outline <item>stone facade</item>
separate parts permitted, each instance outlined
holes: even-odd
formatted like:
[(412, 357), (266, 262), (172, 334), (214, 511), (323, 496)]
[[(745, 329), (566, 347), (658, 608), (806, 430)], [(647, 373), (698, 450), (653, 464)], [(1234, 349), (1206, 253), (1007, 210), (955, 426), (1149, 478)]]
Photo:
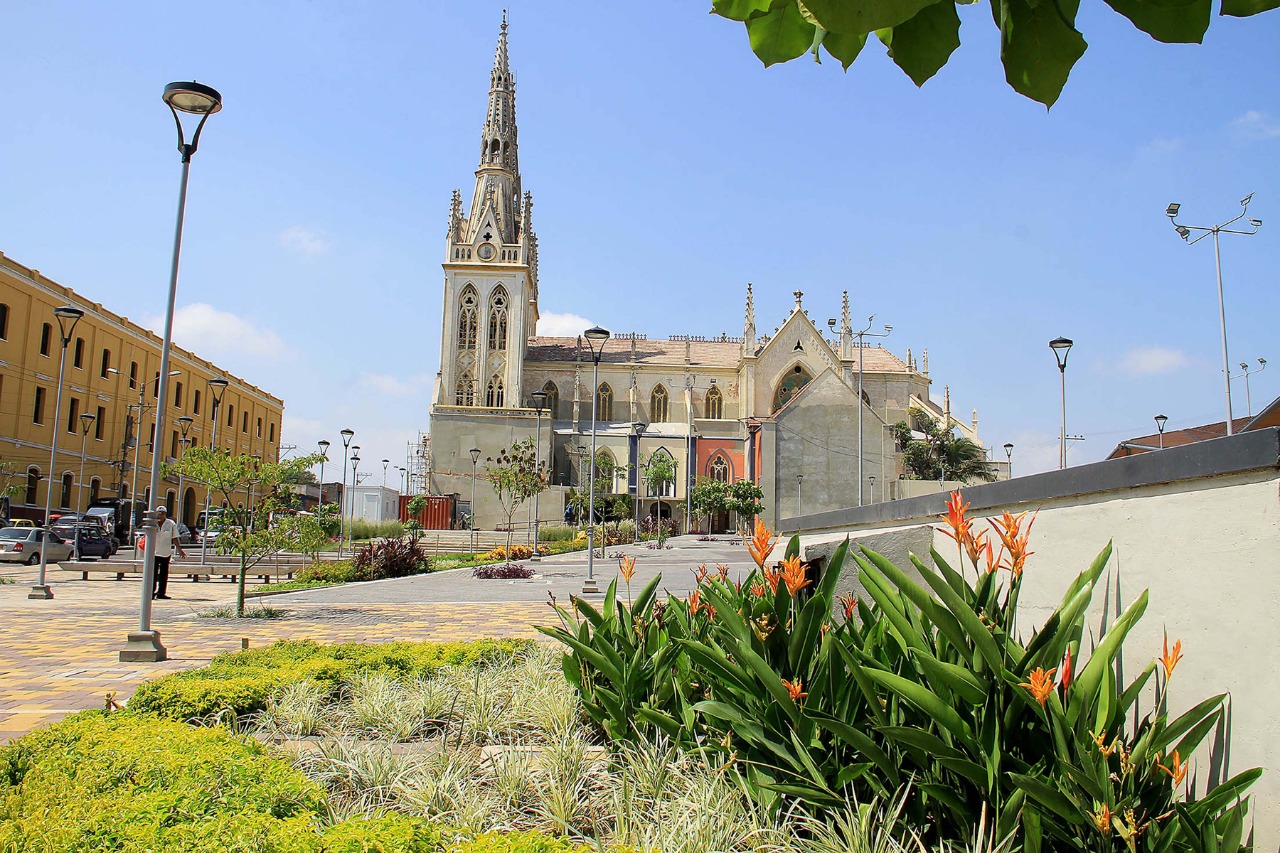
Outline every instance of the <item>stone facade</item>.
[[(517, 158), (514, 83), (510, 69), (504, 20), (494, 64), (473, 202), (465, 216), (460, 191), (453, 193), (446, 244), (440, 365), (431, 410), (431, 492), (472, 500), (472, 448), (481, 451), (473, 473), (480, 478), (486, 460), (517, 441), (537, 436), (554, 488), (539, 501), (543, 522), (563, 519), (565, 494), (586, 484), (594, 403), (597, 456), (608, 456), (620, 472), (611, 483), (612, 494), (636, 494), (636, 469), (655, 453), (669, 453), (677, 464), (677, 483), (653, 496), (640, 478), (641, 514), (671, 517), (684, 529), (687, 491), (698, 478), (750, 479), (762, 486), (768, 524), (781, 517), (858, 505), (858, 410), (862, 408), (862, 485), (870, 499), (869, 477), (884, 483), (901, 475), (900, 460), (887, 426), (907, 418), (908, 407), (921, 406), (977, 441), (977, 420), (962, 425), (930, 399), (927, 351), (919, 367), (908, 351), (905, 360), (878, 346), (859, 346), (846, 291), (838, 315), (823, 329), (811, 319), (797, 290), (794, 307), (772, 336), (757, 336), (752, 285), (747, 285), (742, 337), (679, 335), (657, 341), (636, 333), (613, 334), (596, 363), (584, 339), (537, 336), (538, 302), (537, 239), (531, 226), (532, 196), (522, 190)], [(476, 523), (489, 528), (501, 521), (497, 500), (486, 482), (474, 482)], [(532, 408), (531, 393), (547, 393), (547, 410), (540, 415)]]

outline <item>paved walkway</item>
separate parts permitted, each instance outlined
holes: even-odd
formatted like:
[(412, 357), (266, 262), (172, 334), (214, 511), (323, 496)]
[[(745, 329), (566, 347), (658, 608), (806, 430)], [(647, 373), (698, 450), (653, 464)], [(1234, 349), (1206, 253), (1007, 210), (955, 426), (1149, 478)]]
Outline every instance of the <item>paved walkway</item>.
[[(26, 599), (37, 572), (22, 566), (0, 568), (15, 583), (0, 585), (0, 742), (79, 710), (103, 706), (108, 692), (123, 702), (141, 681), (168, 672), (202, 666), (218, 653), (239, 649), (244, 641), (255, 647), (279, 640), (309, 638), (324, 642), (449, 641), (488, 637), (540, 637), (532, 625), (556, 623), (555, 615), (546, 607), (549, 593), (566, 605), (571, 595), (580, 593), (588, 568), (584, 552), (547, 558), (531, 565), (539, 575), (529, 580), (476, 580), (465, 570), (272, 596), (260, 600), (285, 611), (283, 618), (242, 620), (202, 617), (198, 613), (234, 603), (234, 584), (222, 581), (194, 583), (182, 579), (170, 581), (171, 601), (156, 601), (152, 619), (171, 658), (159, 664), (120, 664), (117, 656), (128, 632), (137, 627), (140, 592), (139, 579), (82, 579), (76, 574), (51, 569), (49, 577), (55, 598), (49, 602)], [(693, 587), (692, 566), (727, 563), (735, 577), (752, 568), (745, 549), (723, 537), (709, 543), (679, 536), (669, 551), (630, 546), (607, 549), (608, 558), (595, 560), (595, 572), (602, 590), (617, 576), (618, 554), (638, 555), (635, 591), (656, 573), (663, 572), (663, 589), (682, 596)]]

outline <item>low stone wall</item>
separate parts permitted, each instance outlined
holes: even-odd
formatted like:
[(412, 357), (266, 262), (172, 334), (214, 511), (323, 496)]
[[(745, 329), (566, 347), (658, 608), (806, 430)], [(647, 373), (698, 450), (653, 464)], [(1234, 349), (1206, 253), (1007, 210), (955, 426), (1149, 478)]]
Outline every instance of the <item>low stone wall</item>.
[[(1208, 695), (1230, 693), (1229, 750), (1211, 760), (1207, 752), (1198, 756), (1193, 772), (1202, 783), (1260, 765), (1268, 770), (1253, 789), (1258, 851), (1280, 851), (1280, 679), (1275, 678), (1280, 606), (1280, 430), (1272, 428), (1156, 452), (963, 489), (973, 519), (999, 516), (1002, 511), (1037, 511), (1020, 603), (1022, 625), (1040, 625), (1057, 606), (1069, 581), (1087, 566), (1110, 539), (1115, 545), (1105, 588), (1095, 593), (1091, 623), (1100, 624), (1105, 606), (1113, 618), (1145, 589), (1150, 589), (1149, 609), (1126, 643), (1125, 671), (1131, 677), (1160, 652), (1163, 633), (1182, 640), (1184, 655), (1170, 689), (1170, 713), (1177, 715)], [(931, 545), (956, 565), (956, 544), (936, 530), (946, 496), (932, 495), (783, 521), (782, 534), (801, 534), (802, 552), (807, 558), (823, 557), (848, 535), (903, 565), (908, 567), (907, 551), (919, 554)]]

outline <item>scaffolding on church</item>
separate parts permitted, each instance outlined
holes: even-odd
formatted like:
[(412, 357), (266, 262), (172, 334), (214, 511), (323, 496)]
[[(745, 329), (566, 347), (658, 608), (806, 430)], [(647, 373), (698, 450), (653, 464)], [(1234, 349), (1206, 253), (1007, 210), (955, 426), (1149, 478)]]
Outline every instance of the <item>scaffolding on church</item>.
[(408, 473), (407, 486), (409, 495), (427, 494), (431, 467), (430, 436), (425, 433), (419, 432), (416, 441), (408, 442), (406, 446), (406, 469)]

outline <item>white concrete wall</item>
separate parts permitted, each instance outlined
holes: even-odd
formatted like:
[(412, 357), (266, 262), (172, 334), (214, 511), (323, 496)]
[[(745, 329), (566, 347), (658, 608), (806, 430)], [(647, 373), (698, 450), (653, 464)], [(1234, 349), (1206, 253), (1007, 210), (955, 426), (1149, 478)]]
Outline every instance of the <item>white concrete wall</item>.
[[(1116, 611), (1115, 589), (1118, 584), (1122, 606), (1128, 606), (1145, 588), (1150, 591), (1148, 611), (1125, 643), (1125, 675), (1130, 679), (1160, 653), (1163, 633), (1182, 641), (1184, 657), (1175, 672), (1170, 691), (1170, 718), (1213, 694), (1230, 693), (1231, 743), (1225, 778), (1257, 765), (1267, 771), (1252, 790), (1257, 850), (1280, 850), (1280, 679), (1276, 679), (1280, 601), (1280, 475), (1273, 469), (1047, 501), (1040, 507), (1032, 532), (1033, 555), (1027, 563), (1020, 606), (1025, 633), (1048, 618), (1071, 579), (1089, 564), (1110, 538), (1114, 543), (1110, 580), (1112, 622)], [(805, 547), (842, 538), (847, 534), (858, 538), (940, 521), (917, 518), (851, 531), (828, 530), (801, 536)], [(955, 542), (935, 531), (933, 547), (950, 560), (956, 553)], [(1201, 750), (1191, 771), (1203, 784), (1209, 770), (1207, 750)], [(1090, 624), (1098, 626), (1105, 597), (1101, 583), (1094, 596)], [(982, 514), (998, 516), (1002, 507), (990, 507)], [(1016, 506), (1014, 512), (1036, 507)]]

